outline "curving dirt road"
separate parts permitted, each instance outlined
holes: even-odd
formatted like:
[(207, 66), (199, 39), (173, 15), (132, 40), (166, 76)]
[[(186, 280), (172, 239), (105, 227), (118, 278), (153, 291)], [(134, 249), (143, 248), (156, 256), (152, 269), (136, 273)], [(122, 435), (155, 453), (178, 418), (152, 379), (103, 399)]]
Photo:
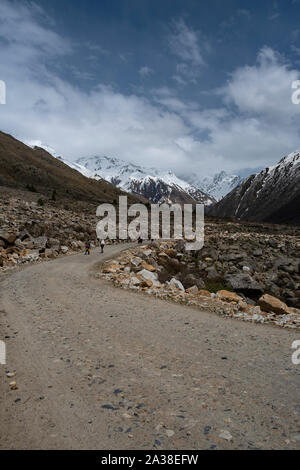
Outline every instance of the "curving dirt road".
[[(0, 366), (0, 449), (270, 449), (300, 449), (300, 367), (291, 363), (291, 343), (299, 337), (299, 333), (271, 326), (251, 324), (219, 317), (210, 313), (159, 300), (140, 294), (115, 288), (107, 282), (94, 279), (89, 273), (96, 261), (116, 255), (123, 247), (106, 247), (105, 256), (96, 251), (89, 257), (80, 254), (32, 266), (14, 273), (1, 282), (0, 340), (5, 338), (7, 349), (7, 366)], [(10, 390), (9, 382), (16, 379), (18, 390)], [(17, 372), (14, 378), (7, 378), (6, 371)]]

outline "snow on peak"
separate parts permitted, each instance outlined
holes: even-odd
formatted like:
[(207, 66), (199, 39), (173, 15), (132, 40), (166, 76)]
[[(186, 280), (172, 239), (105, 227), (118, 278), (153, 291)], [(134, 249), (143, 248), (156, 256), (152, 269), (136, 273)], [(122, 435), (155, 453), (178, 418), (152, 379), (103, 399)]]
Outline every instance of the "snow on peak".
[(97, 179), (100, 177), (114, 184), (124, 190), (130, 192), (136, 192), (153, 200), (153, 202), (159, 202), (155, 198), (162, 193), (162, 200), (168, 200), (167, 194), (170, 195), (172, 189), (186, 194), (191, 200), (200, 201), (206, 204), (210, 204), (215, 200), (198, 188), (186, 181), (176, 176), (172, 171), (154, 168), (150, 168), (144, 167), (115, 158), (94, 156), (90, 158), (81, 157), (75, 162), (81, 165), (93, 173), (93, 177)]
[(192, 199), (209, 204), (221, 198), (239, 184), (243, 179), (236, 175), (228, 175), (224, 170), (212, 176), (198, 177), (194, 175), (187, 178), (179, 178), (173, 171), (155, 168), (148, 168), (113, 157), (104, 156), (82, 157), (73, 162), (66, 159), (58, 153), (55, 149), (39, 140), (32, 140), (24, 143), (34, 148), (38, 147), (42, 148), (52, 155), (72, 168), (80, 172), (87, 177), (97, 179), (104, 179), (124, 190), (130, 192), (138, 192), (142, 189), (146, 194), (146, 189), (152, 186), (152, 192), (155, 192), (154, 186), (159, 187), (161, 192), (162, 184), (166, 186), (164, 190), (166, 194), (170, 194), (172, 188), (180, 192), (186, 193)]
[(193, 184), (199, 188), (203, 191), (209, 194), (218, 200), (222, 199), (222, 198), (240, 184), (244, 180), (241, 176), (233, 174), (228, 174), (223, 170), (211, 176), (200, 177), (196, 175), (190, 177), (188, 180), (191, 184)]

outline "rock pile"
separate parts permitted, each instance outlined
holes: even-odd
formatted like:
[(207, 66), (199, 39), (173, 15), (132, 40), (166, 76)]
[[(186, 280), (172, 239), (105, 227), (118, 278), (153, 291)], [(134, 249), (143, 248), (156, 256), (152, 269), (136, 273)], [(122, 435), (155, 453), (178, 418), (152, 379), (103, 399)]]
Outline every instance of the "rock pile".
[[(124, 252), (116, 259), (106, 262), (96, 276), (113, 281), (115, 285), (130, 289), (139, 290), (163, 299), (168, 299), (215, 312), (220, 315), (260, 323), (271, 323), (290, 328), (300, 328), (300, 310), (292, 306), (288, 307), (283, 301), (265, 292), (263, 283), (260, 276), (256, 276), (255, 264), (250, 262), (250, 257), (246, 259), (246, 254), (241, 258), (231, 243), (231, 253), (227, 250), (219, 254), (215, 248), (206, 246), (200, 253), (185, 252), (184, 242), (155, 242), (146, 246), (141, 246)], [(251, 274), (243, 269), (244, 265), (243, 261), (247, 261), (247, 265), (251, 266)], [(224, 274), (224, 266), (227, 262), (228, 272)], [(218, 260), (226, 256), (226, 261)], [(247, 250), (246, 243), (242, 249)]]
[(61, 208), (50, 204), (40, 206), (36, 201), (26, 201), (21, 198), (16, 197), (12, 197), (7, 199), (0, 199), (0, 269), (6, 269), (7, 267), (48, 258), (55, 258), (59, 255), (78, 251), (84, 249), (84, 242), (87, 240), (95, 241), (95, 237), (96, 217), (91, 215)]

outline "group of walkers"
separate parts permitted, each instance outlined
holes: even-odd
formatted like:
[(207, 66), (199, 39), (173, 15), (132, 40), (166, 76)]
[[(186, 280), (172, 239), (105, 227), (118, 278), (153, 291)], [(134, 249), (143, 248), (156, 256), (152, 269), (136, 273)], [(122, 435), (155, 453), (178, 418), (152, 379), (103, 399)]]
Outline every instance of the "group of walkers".
[[(90, 255), (91, 251), (91, 242), (88, 240), (85, 244), (85, 255)], [(105, 242), (103, 238), (100, 242), (101, 252), (102, 253), (104, 253), (104, 250)]]
[[(91, 251), (91, 243), (88, 239), (85, 244), (85, 255), (90, 255)], [(104, 253), (105, 240), (103, 238), (100, 242), (101, 252), (102, 253)], [(143, 240), (140, 236), (137, 241), (138, 244), (142, 244), (143, 242)], [(151, 241), (153, 241), (152, 238)]]

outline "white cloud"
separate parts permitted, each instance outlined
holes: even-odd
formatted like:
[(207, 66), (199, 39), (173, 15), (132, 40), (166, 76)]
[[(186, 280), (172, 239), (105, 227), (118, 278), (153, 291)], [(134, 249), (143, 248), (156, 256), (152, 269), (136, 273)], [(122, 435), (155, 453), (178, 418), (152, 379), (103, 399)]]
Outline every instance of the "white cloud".
[(40, 23), (43, 18), (42, 9), (33, 3), (29, 4), (22, 4), (13, 0), (10, 2), (6, 0), (1, 0), (0, 7), (0, 27), (1, 35), (10, 46), (20, 47), (24, 50), (31, 51), (37, 57), (62, 55), (71, 51), (71, 47), (69, 41), (62, 38), (48, 27)]
[(153, 74), (154, 73), (153, 69), (152, 69), (149, 67), (145, 65), (146, 66), (143, 66), (139, 69), (139, 73), (142, 78), (143, 76), (143, 78)]
[(182, 18), (171, 23), (171, 31), (168, 37), (168, 42), (170, 50), (174, 55), (180, 59), (180, 61), (176, 67), (176, 73), (171, 77), (181, 85), (185, 85), (190, 82), (195, 83), (202, 67), (206, 65), (203, 55), (209, 51), (210, 47), (208, 42), (202, 38), (202, 45), (199, 44), (199, 33), (187, 25)]
[(254, 113), (255, 115), (264, 116), (265, 120), (285, 123), (287, 119), (299, 114), (299, 109), (291, 103), (291, 83), (298, 78), (299, 72), (291, 69), (281, 56), (269, 47), (263, 47), (258, 55), (257, 63), (253, 66), (244, 66), (234, 71), (229, 82), (221, 91), (227, 102), (231, 102), (235, 104), (241, 113)]
[(187, 26), (183, 19), (179, 19), (178, 21), (174, 21), (172, 25), (172, 31), (169, 36), (169, 45), (172, 52), (183, 61), (187, 61), (192, 63), (197, 66), (204, 65), (205, 62), (202, 55), (198, 41), (198, 36), (197, 32)]

